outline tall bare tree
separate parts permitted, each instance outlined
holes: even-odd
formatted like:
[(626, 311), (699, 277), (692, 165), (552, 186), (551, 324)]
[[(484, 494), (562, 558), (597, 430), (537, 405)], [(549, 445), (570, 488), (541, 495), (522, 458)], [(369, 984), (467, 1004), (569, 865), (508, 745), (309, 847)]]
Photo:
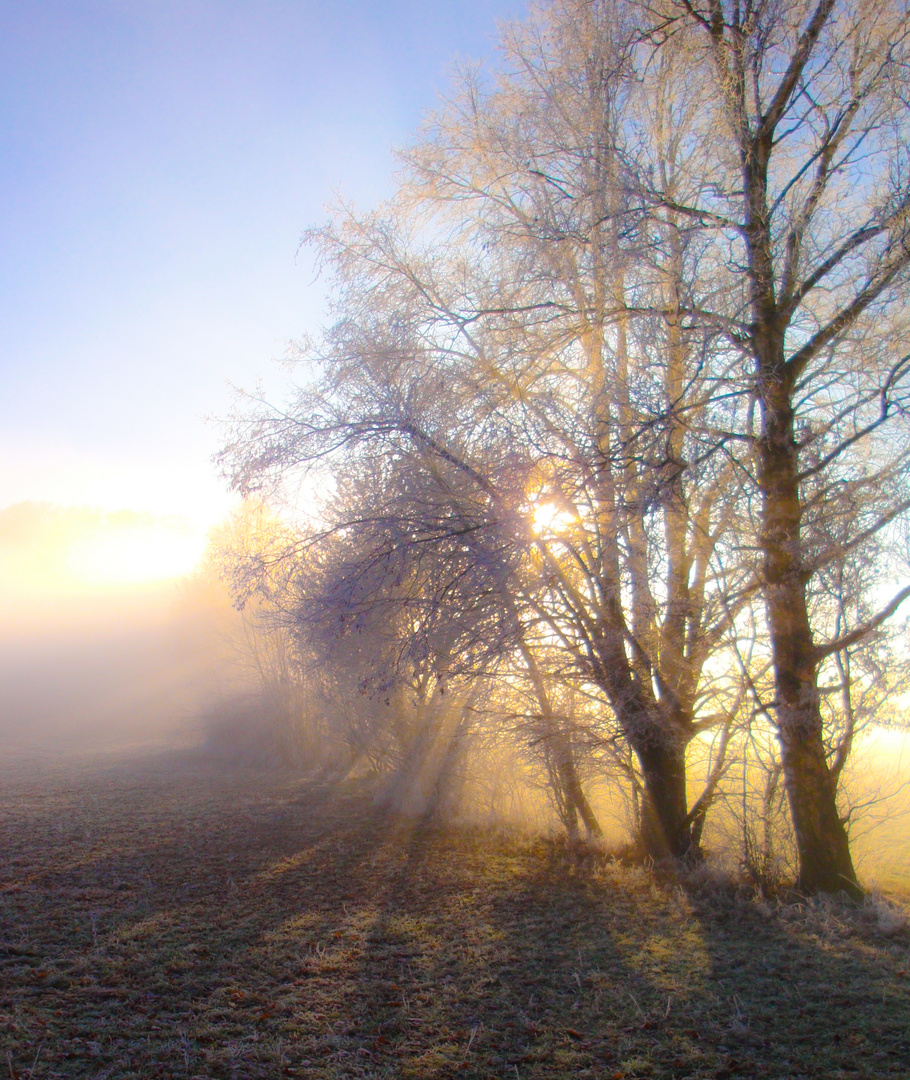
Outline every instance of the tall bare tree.
[[(694, 737), (713, 726), (728, 733), (743, 690), (718, 678), (744, 625), (767, 631), (776, 691), (767, 708), (777, 730), (805, 890), (858, 890), (835, 790), (848, 741), (826, 743), (821, 680), (845, 650), (881, 629), (910, 591), (899, 587), (875, 610), (868, 589), (846, 624), (831, 596), (831, 568), (861, 564), (874, 544), (886, 567), (891, 536), (910, 508), (906, 429), (910, 364), (906, 289), (910, 252), (907, 6), (895, 0), (753, 3), (749, 0), (556, 0), (504, 34), (501, 71), (492, 84), (469, 71), (408, 153), (401, 188), (388, 206), (364, 218), (347, 211), (312, 235), (336, 281), (336, 323), (312, 355), (321, 374), (284, 409), (255, 411), (242, 420), (223, 460), (240, 489), (335, 460), (362, 476), (379, 468), (382, 510), (369, 513), (388, 561), (406, 549), (426, 571), (428, 621), (412, 620), (414, 641), (451, 617), (458, 641), (472, 621), (484, 630), (446, 654), (465, 675), (486, 649), (536, 662), (559, 653), (559, 674), (604, 701), (605, 720), (634, 750), (643, 786), (642, 835), (650, 853), (682, 856), (696, 849), (705, 813), (724, 771), (725, 735), (702, 795), (689, 802), (687, 756)], [(358, 523), (339, 503), (331, 528), (353, 530)], [(743, 615), (761, 593), (767, 625)]]
[(682, 199), (665, 184), (650, 187), (663, 214), (670, 208), (712, 235), (712, 263), (742, 306), (727, 335), (751, 378), (757, 412), (748, 433), (754, 448), (754, 474), (761, 497), (761, 578), (776, 681), (774, 708), (787, 791), (799, 851), (801, 888), (859, 893), (847, 838), (836, 804), (837, 761), (825, 756), (819, 667), (880, 627), (910, 593), (896, 582), (893, 597), (843, 634), (815, 602), (826, 567), (851, 558), (886, 532), (910, 507), (907, 477), (907, 407), (910, 402), (907, 289), (910, 248), (910, 15), (905, 3), (786, 0), (773, 4), (719, 0), (675, 0), (652, 12), (651, 39), (711, 90), (701, 120), (699, 190)]
[[(496, 564), (497, 585), (477, 595), (498, 596), (529, 659), (560, 644), (563, 668), (602, 695), (605, 712), (635, 751), (643, 781), (642, 841), (649, 854), (681, 856), (693, 853), (718, 772), (703, 797), (689, 804), (686, 748), (699, 733), (731, 718), (702, 692), (701, 674), (751, 593), (751, 574), (729, 565), (740, 477), (714, 431), (729, 410), (729, 356), (714, 346), (718, 332), (688, 315), (698, 281), (699, 233), (671, 207), (659, 219), (629, 180), (621, 146), (631, 119), (623, 112), (635, 35), (634, 11), (621, 5), (569, 5), (538, 25), (511, 33), (505, 44), (515, 73), (488, 95), (470, 74), (410, 156), (408, 180), (388, 211), (360, 220), (347, 213), (315, 237), (339, 284), (338, 319), (319, 357), (327, 374), (318, 389), (305, 391), (291, 408), (251, 418), (232, 452), (235, 482), (241, 486), (333, 453), (386, 457), (397, 477), (397, 543), (458, 566), (463, 552), (488, 574)], [(684, 179), (683, 146), (668, 117), (656, 144), (663, 177)], [(425, 518), (426, 477), (434, 480), (433, 522)], [(449, 590), (469, 612), (476, 601)]]

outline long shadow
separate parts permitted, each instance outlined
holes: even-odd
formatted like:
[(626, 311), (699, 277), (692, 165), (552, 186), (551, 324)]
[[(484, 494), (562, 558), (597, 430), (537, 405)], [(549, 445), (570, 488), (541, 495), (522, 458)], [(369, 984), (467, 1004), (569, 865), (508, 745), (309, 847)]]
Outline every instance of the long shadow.
[[(355, 1016), (359, 1036), (376, 1067), (376, 1075), (426, 1077), (473, 1076), (612, 1076), (620, 1067), (624, 1047), (617, 1031), (629, 1027), (630, 1012), (649, 990), (606, 927), (604, 898), (573, 865), (509, 838), (472, 837), (417, 828), (407, 840), (406, 855), (389, 883), (360, 965), (363, 992)], [(613, 990), (621, 985), (627, 1001), (617, 1007)]]
[(190, 759), (176, 758), (83, 772), (21, 802), (14, 790), (0, 806), (3, 845), (16, 864), (0, 863), (0, 1038), (12, 1075), (80, 1077), (599, 1077), (876, 1077), (910, 1076), (907, 941), (823, 911), (762, 915), (760, 907), (721, 895), (658, 888), (648, 875), (608, 866), (579, 865), (560, 845), (486, 833), (406, 826), (376, 817), (368, 793), (334, 793), (291, 777), (221, 776)]
[(323, 934), (345, 894), (339, 879), (357, 879), (359, 861), (369, 856), (373, 839), (357, 818), (369, 800), (349, 798), (343, 811), (320, 790), (289, 779), (263, 787), (263, 777), (223, 777), (190, 758), (171, 756), (157, 763), (125, 764), (78, 776), (37, 773), (43, 792), (6, 792), (0, 883), (0, 1042), (12, 1055), (8, 1068), (24, 1072), (36, 1052), (41, 1062), (68, 1076), (192, 1075), (193, 1063), (204, 1065), (203, 1075), (232, 1076), (241, 1065), (245, 1075), (273, 1075), (274, 1061), (243, 1063), (250, 1043), (282, 1018), (274, 1006), (274, 970), (250, 961), (275, 931), (306, 916), (315, 935)]
[[(706, 891), (689, 898), (678, 889), (659, 889), (647, 875), (580, 869), (556, 847), (515, 858), (504, 853), (501, 877), (476, 882), (467, 873), (460, 884), (484, 888), (484, 898), (470, 896), (467, 917), (447, 881), (422, 881), (423, 871), (440, 858), (432, 835), (417, 833), (383, 906), (361, 968), (366, 992), (357, 1016), (361, 1036), (373, 1036), (370, 1054), (380, 1076), (543, 1076), (766, 1077), (889, 1077), (910, 1075), (910, 989), (907, 978), (907, 935), (892, 937), (847, 911), (769, 912), (749, 901)], [(431, 941), (440, 932), (459, 939), (461, 947), (435, 952)], [(408, 958), (406, 969), (381, 979), (395, 955)], [(416, 1047), (410, 1024), (438, 1037), (433, 1051), (426, 1036)], [(457, 845), (445, 837), (439, 839), (450, 860)]]
[(692, 900), (710, 962), (701, 1008), (694, 1014), (700, 1022), (699, 1037), (725, 1047), (728, 1076), (879, 1078), (910, 1075), (910, 981), (907, 961), (910, 954), (910, 931), (894, 926), (885, 911), (879, 918), (873, 905), (861, 911), (831, 900), (770, 907), (708, 890), (694, 890)]

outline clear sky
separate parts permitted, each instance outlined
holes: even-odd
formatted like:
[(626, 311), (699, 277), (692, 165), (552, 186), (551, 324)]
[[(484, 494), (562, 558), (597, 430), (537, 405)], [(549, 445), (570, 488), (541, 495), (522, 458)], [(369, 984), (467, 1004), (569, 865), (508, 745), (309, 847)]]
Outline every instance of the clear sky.
[(322, 220), (335, 192), (367, 207), (387, 193), (395, 164), (390, 149), (405, 142), (445, 84), (453, 60), (495, 56), (496, 21), (524, 14), (520, 0), (337, 0), (5, 0), (0, 15), (0, 508), (24, 500), (179, 514), (210, 524), (229, 504), (210, 462), (219, 435), (203, 418), (230, 410), (229, 382), (248, 388), (278, 381), (275, 364), (291, 338), (319, 329), (325, 285), (313, 281), (312, 262), (297, 246), (303, 229)]

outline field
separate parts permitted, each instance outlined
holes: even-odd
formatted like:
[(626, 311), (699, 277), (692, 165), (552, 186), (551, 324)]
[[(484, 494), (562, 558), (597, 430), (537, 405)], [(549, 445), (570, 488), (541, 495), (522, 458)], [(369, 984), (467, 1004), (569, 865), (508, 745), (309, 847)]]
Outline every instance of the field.
[(710, 880), (680, 884), (601, 858), (580, 858), (553, 839), (475, 830), (433, 831), (376, 819), (367, 793), (354, 786), (336, 793), (288, 775), (224, 774), (188, 752), (20, 757), (0, 766), (0, 1074), (15, 1080), (60, 1077), (110, 1078), (407, 1077), (538, 1078), (909, 1077), (910, 1073), (910, 935), (898, 899), (877, 899), (854, 911), (834, 903), (765, 902)]

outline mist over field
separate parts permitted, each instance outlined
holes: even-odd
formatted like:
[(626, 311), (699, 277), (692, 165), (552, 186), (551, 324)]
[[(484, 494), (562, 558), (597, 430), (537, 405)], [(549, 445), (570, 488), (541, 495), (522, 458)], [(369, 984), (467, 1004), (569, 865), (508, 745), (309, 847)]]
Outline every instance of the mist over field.
[[(198, 738), (198, 716), (202, 707), (237, 678), (226, 657), (225, 640), (234, 616), (227, 593), (211, 575), (204, 583), (191, 565), (184, 577), (175, 576), (173, 563), (194, 539), (181, 532), (179, 522), (161, 522), (149, 514), (107, 514), (89, 509), (23, 503), (0, 511), (0, 747), (54, 752), (69, 749), (114, 749), (131, 744), (188, 743)], [(188, 548), (183, 561), (195, 557)]]
[[(0, 511), (0, 753), (49, 756), (133, 751), (152, 754), (172, 749), (213, 755), (218, 768), (290, 763), (302, 776), (325, 767), (324, 746), (290, 749), (275, 746), (275, 716), (260, 701), (275, 676), (275, 658), (256, 654), (274, 648), (275, 640), (254, 642), (256, 621), (240, 616), (211, 556), (203, 568), (200, 543), (179, 520), (163, 521), (151, 514), (119, 513), (46, 504), (19, 504)], [(854, 854), (867, 883), (904, 888), (910, 881), (910, 736), (899, 728), (870, 725), (858, 737), (844, 780)], [(706, 846), (725, 862), (736, 855), (737, 785), (732, 781), (709, 822)], [(610, 846), (624, 844), (628, 826), (614, 789), (592, 780), (589, 795)], [(547, 832), (559, 825), (546, 800), (526, 787), (522, 798), (500, 820)], [(514, 760), (507, 759), (487, 768), (522, 772)], [(173, 573), (182, 558), (193, 562), (181, 577)], [(343, 706), (334, 715), (341, 732), (347, 723)], [(217, 554), (218, 542), (208, 538), (207, 547)], [(222, 545), (232, 532), (220, 530)], [(358, 691), (348, 688), (355, 704)]]

